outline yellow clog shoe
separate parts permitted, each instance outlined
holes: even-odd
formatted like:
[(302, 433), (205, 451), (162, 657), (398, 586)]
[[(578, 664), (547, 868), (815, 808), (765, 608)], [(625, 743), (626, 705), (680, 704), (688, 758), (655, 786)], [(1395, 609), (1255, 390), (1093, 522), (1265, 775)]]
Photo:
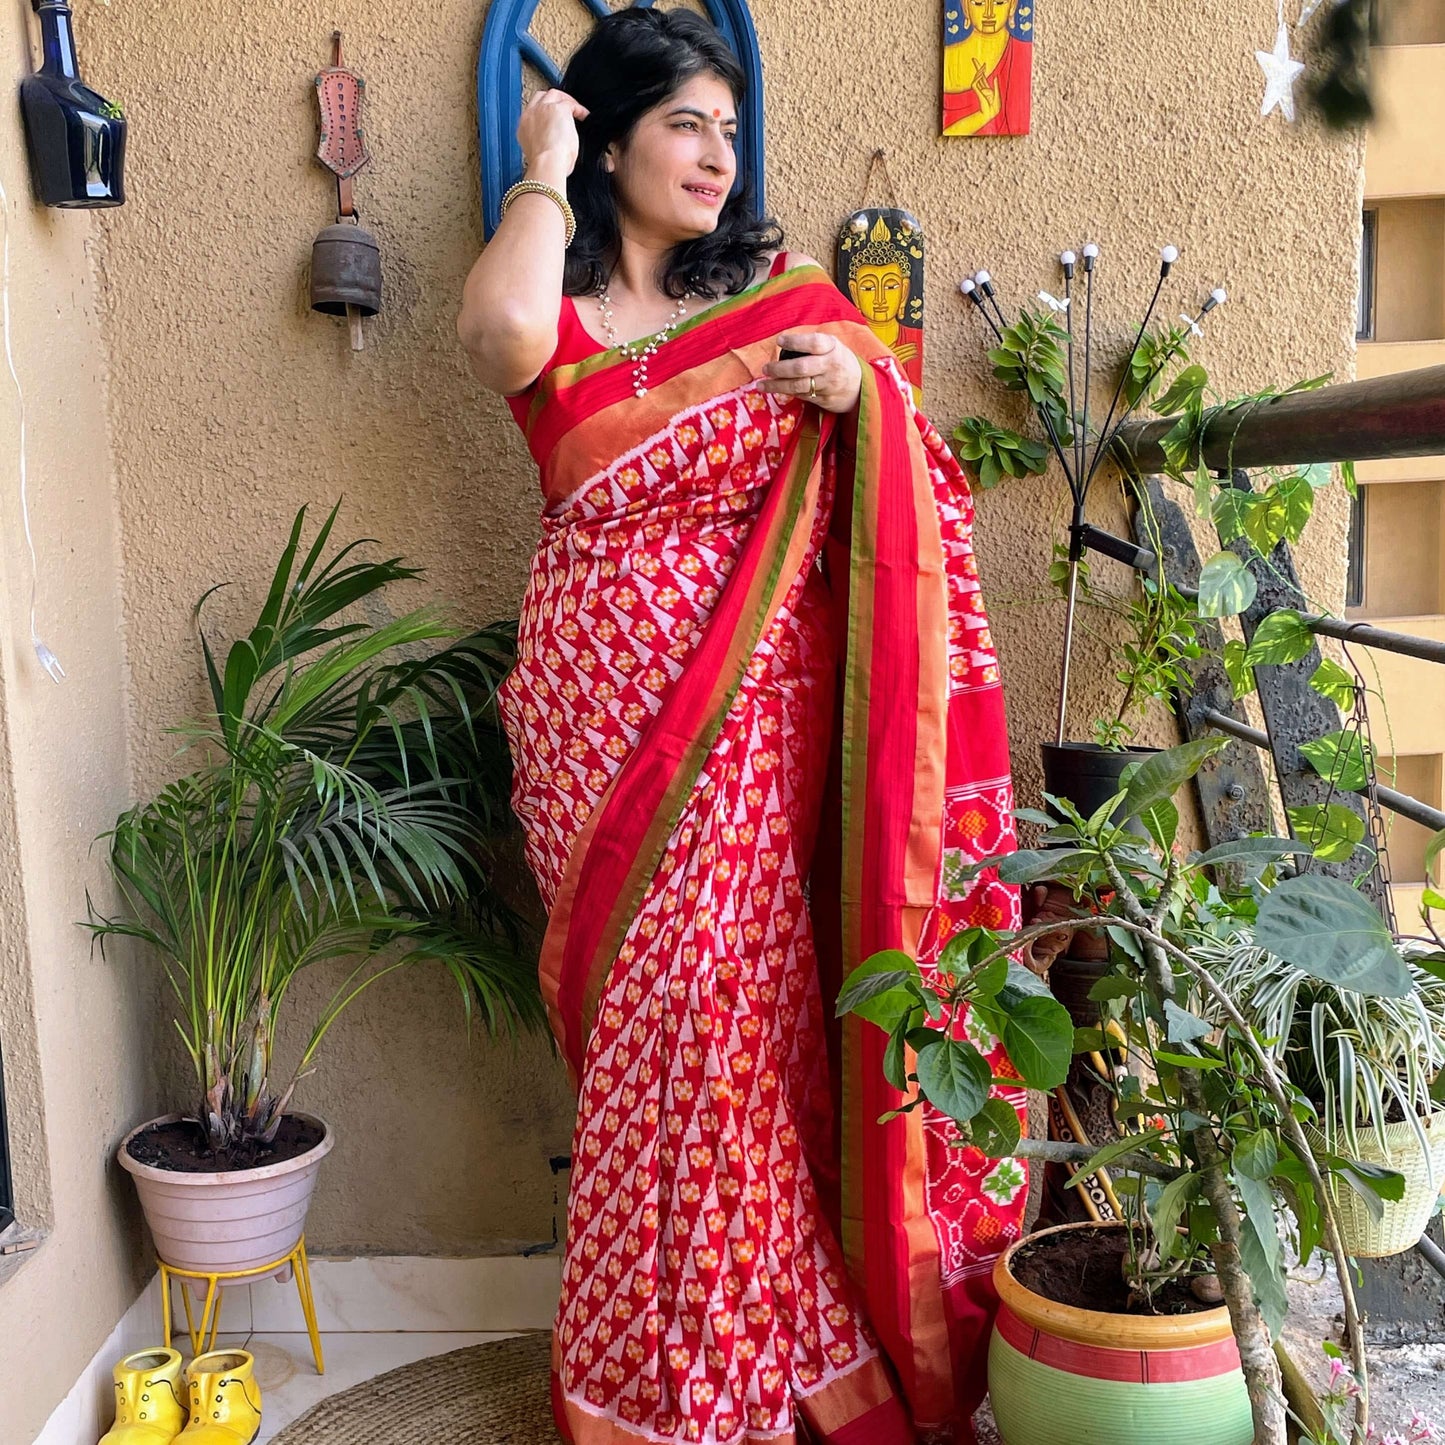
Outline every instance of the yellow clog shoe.
[(170, 1445), (188, 1421), (181, 1357), (176, 1350), (158, 1348), (135, 1353), (125, 1358), (114, 1367), (116, 1410), (114, 1427), (101, 1439), (100, 1445)]
[(176, 1438), (176, 1445), (249, 1445), (258, 1435), (261, 1422), (261, 1390), (254, 1376), (254, 1358), (249, 1352), (237, 1349), (224, 1349), (197, 1356), (187, 1369), (190, 1412), (188, 1425)]

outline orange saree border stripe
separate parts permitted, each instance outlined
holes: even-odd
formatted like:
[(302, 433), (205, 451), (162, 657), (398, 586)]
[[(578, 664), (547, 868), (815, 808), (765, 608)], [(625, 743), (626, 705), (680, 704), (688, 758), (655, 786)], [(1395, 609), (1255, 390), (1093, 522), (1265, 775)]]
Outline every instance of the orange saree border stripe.
[(860, 1445), (912, 1445), (914, 1434), (898, 1399), (896, 1387), (882, 1358), (875, 1355), (816, 1389), (795, 1396), (796, 1409), (804, 1416), (812, 1434), (828, 1442), (856, 1442)]
[[(933, 904), (941, 848), (947, 719), (947, 599), (937, 515), (922, 444), (900, 397), (884, 392), (888, 380), (867, 367), (859, 411), (849, 593), (849, 670), (845, 685), (843, 901), (852, 926), (845, 926), (844, 976), (878, 948), (900, 948), (916, 956), (927, 908)], [(953, 1414), (954, 1390), (936, 1232), (926, 1210), (926, 1143), (920, 1111), (879, 1126), (876, 1118), (902, 1101), (882, 1076), (884, 1035), (860, 1021), (846, 1032), (858, 1064), (845, 1072), (858, 1081), (845, 1103), (854, 1112), (845, 1123), (845, 1213), (862, 1220), (844, 1227), (852, 1274), (863, 1282), (872, 1322), (899, 1372), (917, 1418), (943, 1421)]]
[[(595, 1007), (629, 927), (764, 630), (791, 583), (808, 545), (811, 512), (817, 508), (821, 474), (818, 425), (813, 419), (796, 429), (785, 472), (770, 492), (758, 522), (686, 668), (575, 841), (547, 926), (539, 968), (549, 994), (549, 1016), (562, 1027), (558, 1037), (577, 1084), (581, 1082), (583, 1059)], [(577, 914), (578, 898), (612, 899), (611, 907)]]

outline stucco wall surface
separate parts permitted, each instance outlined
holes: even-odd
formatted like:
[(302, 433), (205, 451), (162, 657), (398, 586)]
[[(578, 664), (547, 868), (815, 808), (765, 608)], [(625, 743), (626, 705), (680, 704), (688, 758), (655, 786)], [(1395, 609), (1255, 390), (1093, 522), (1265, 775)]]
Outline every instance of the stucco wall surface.
[[(535, 479), (503, 403), (478, 391), (453, 336), (461, 282), (480, 245), (473, 74), (485, 7), (471, 0), (398, 7), (387, 0), (254, 0), (244, 8), (221, 0), (118, 0), (85, 10), (82, 49), (93, 82), (126, 101), (132, 122), (131, 202), (101, 222), (100, 270), (125, 571), (135, 785), (150, 788), (171, 766), (166, 726), (204, 705), (202, 673), (187, 614), (202, 589), (227, 578), (246, 585), (219, 600), (218, 621), (253, 603), (296, 506), (345, 498), (341, 534), (373, 536), (429, 570), (403, 600), (444, 597), (475, 622), (514, 613), (538, 530)], [(1047, 0), (1038, 27), (1033, 136), (981, 141), (939, 138), (937, 0), (905, 0), (866, 12), (828, 0), (759, 0), (754, 9), (766, 73), (769, 200), (795, 248), (829, 258), (838, 224), (858, 202), (871, 149), (885, 145), (900, 201), (923, 218), (929, 238), (927, 407), (945, 431), (969, 411), (1014, 415), (988, 382), (980, 330), (954, 289), (963, 272), (987, 264), (1012, 302), (1057, 285), (1056, 251), (1092, 237), (1105, 249), (1095, 309), (1106, 354), (1136, 325), (1164, 241), (1184, 250), (1169, 316), (1223, 281), (1233, 293), (1201, 351), (1226, 392), (1351, 366), (1360, 146), (1257, 114), (1262, 78), (1252, 52), (1268, 40), (1269, 16), (1249, 25), (1227, 0), (1155, 7), (1116, 0)], [(570, 1103), (560, 1071), (540, 1044), (512, 1052), (467, 1039), (447, 982), (417, 974), (378, 994), (339, 1029), (299, 1101), (329, 1117), (341, 1133), (317, 1197), (310, 1236), (318, 1249), (484, 1252), (550, 1236), (553, 1188), (545, 1157), (569, 1145)], [(1063, 487), (1056, 478), (1009, 485), (979, 500), (978, 545), (1006, 682), (1021, 791), (1037, 788), (1037, 746), (1051, 712), (1062, 610), (1043, 577), (1063, 511)], [(338, 323), (308, 313), (303, 276), (313, 234), (333, 217), (333, 183), (317, 164), (312, 75), (327, 62), (333, 25), (368, 82), (365, 125), (375, 162), (358, 180), (359, 205), (385, 256), (387, 306), (354, 356)], [(1345, 509), (1332, 503), (1315, 528), (1307, 571), (1325, 596), (1339, 597)], [(1088, 643), (1076, 672), (1078, 728), (1105, 703), (1106, 644)], [(583, 30), (577, 0), (545, 0), (537, 34), (575, 39)], [(1104, 486), (1095, 521), (1120, 525)], [(1099, 581), (1123, 588), (1126, 579), (1101, 563)]]
[[(41, 567), (39, 632), (62, 660), (69, 676), (59, 687), (42, 671), (29, 644), (30, 583), (19, 487), (20, 415), (8, 372), (0, 364), (0, 603), (5, 621), (0, 637), (0, 1022), (18, 1215), (21, 1225), (44, 1233), (34, 1252), (0, 1259), (0, 1440), (9, 1445), (30, 1442), (151, 1273), (130, 1182), (113, 1163), (116, 1144), (156, 1096), (154, 980), (124, 949), (94, 957), (76, 920), (84, 917), (87, 887), (105, 901), (102, 854), (90, 852), (90, 839), (112, 822), (128, 791), (118, 541), (106, 420), (106, 377), (91, 256), (94, 230), (90, 217), (43, 210), (32, 203), (17, 105), (0, 118), (0, 177), (8, 197), (12, 346), (26, 401), (31, 516)], [(25, 6), (8, 6), (0, 17), (0, 41), (13, 82), (31, 67)]]

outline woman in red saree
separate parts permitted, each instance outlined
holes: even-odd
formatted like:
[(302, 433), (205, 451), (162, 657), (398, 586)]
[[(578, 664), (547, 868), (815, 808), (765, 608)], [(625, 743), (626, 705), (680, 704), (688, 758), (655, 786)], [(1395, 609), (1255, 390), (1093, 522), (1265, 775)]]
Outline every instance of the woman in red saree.
[(972, 1439), (969, 1420), (984, 1392), (992, 1260), (1020, 1232), (1024, 1169), (957, 1146), (952, 1122), (927, 1107), (878, 1123), (902, 1098), (882, 1077), (883, 1032), (832, 1010), (841, 977), (878, 948), (906, 948), (926, 971), (953, 930), (1015, 923), (1017, 897), (995, 880), (963, 881), (960, 865), (1012, 845), (1011, 794), (1001, 692), (970, 541), (972, 507), (965, 479), (889, 353), (815, 262), (775, 250), (776, 228), (741, 215), (730, 141), (743, 77), (721, 39), (691, 12), (630, 9), (601, 22), (557, 90), (533, 99), (519, 129), (531, 176), (577, 203), (578, 237), (565, 256), (564, 209), (546, 191), (525, 193), (473, 270), (458, 327), (478, 376), (508, 397), (541, 472), (544, 530), (521, 611), (518, 662), (501, 696), (529, 862), (550, 915), (540, 971), (553, 1028), (579, 1094), (562, 1290), (554, 1337), (554, 1402), (559, 1432), (576, 1445), (825, 1441), (857, 1445)]

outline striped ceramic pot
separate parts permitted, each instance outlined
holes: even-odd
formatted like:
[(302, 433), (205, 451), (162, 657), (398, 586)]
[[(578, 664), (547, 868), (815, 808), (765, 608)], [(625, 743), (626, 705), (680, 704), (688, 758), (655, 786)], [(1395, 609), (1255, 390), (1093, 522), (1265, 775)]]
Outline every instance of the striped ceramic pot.
[(133, 1176), (158, 1257), (173, 1268), (200, 1273), (236, 1274), (285, 1258), (300, 1241), (320, 1164), (336, 1142), (325, 1122), (306, 1115), (323, 1130), (320, 1142), (304, 1154), (282, 1162), (248, 1169), (187, 1173), (164, 1170), (135, 1160), (129, 1151), (130, 1140), (156, 1124), (174, 1122), (182, 1116), (173, 1114), (147, 1123), (126, 1136), (118, 1152), (119, 1163)]
[(1124, 1227), (1085, 1222), (1040, 1231), (1013, 1245), (998, 1261), (993, 1276), (1001, 1301), (990, 1346), (989, 1384), (992, 1409), (1005, 1445), (1081, 1445), (1085, 1441), (1117, 1445), (1251, 1445), (1253, 1432), (1249, 1402), (1227, 1310), (1223, 1307), (1182, 1316), (1135, 1316), (1092, 1311), (1057, 1303), (1024, 1287), (1013, 1275), (1010, 1262), (1020, 1248), (1046, 1237), (1074, 1230)]

